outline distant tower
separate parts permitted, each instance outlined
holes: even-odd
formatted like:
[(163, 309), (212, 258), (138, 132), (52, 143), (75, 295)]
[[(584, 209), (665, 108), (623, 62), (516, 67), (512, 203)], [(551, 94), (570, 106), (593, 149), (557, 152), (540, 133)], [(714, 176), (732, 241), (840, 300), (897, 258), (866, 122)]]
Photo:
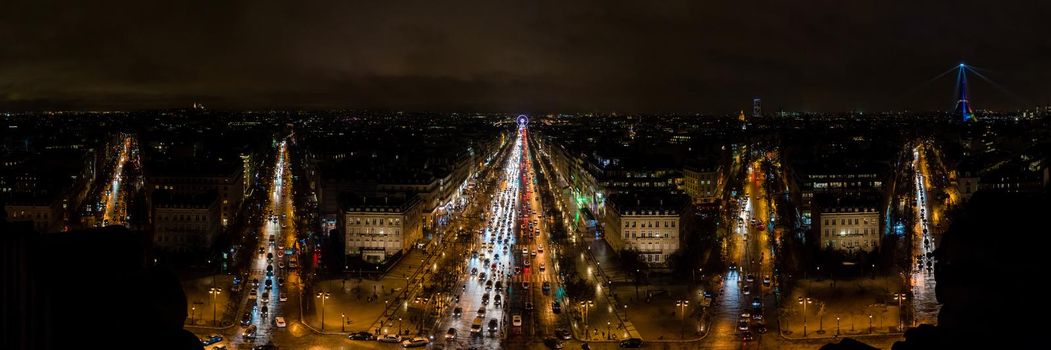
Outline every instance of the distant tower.
[(957, 90), (958, 100), (955, 107), (955, 113), (960, 116), (963, 122), (969, 122), (974, 120), (975, 116), (971, 105), (969, 101), (967, 88), (966, 65), (962, 63), (959, 66), (957, 81)]
[(746, 116), (743, 110), (741, 110), (738, 116), (738, 120), (741, 122), (745, 122), (746, 120)]
[(755, 118), (759, 118), (761, 115), (761, 99), (757, 97), (753, 99), (753, 113), (752, 117)]

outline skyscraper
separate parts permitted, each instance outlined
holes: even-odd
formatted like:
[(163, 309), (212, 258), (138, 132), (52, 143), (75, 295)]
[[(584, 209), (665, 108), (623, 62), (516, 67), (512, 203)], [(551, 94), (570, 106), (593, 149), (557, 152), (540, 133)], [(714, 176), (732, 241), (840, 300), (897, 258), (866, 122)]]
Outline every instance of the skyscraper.
[(753, 99), (753, 118), (759, 118), (761, 115), (761, 99), (757, 97)]

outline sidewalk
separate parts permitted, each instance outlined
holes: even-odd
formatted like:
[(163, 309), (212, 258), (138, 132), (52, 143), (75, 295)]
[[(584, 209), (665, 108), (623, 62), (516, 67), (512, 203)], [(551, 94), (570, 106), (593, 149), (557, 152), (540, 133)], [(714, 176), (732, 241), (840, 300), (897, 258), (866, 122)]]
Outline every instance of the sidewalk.
[[(779, 313), (780, 331), (782, 336), (788, 339), (808, 339), (831, 338), (838, 333), (840, 337), (846, 336), (899, 334), (899, 307), (892, 293), (901, 289), (897, 277), (882, 277), (874, 280), (865, 278), (839, 281), (826, 280), (818, 281), (812, 279), (800, 280), (786, 298)], [(803, 307), (798, 301), (800, 297), (810, 297), (811, 301), (806, 310), (806, 334), (804, 337), (804, 322)], [(907, 308), (908, 300), (901, 305)]]
[(367, 278), (360, 279), (355, 276), (345, 279), (333, 279), (316, 282), (313, 286), (314, 295), (304, 295), (304, 322), (310, 327), (321, 332), (322, 300), (315, 295), (320, 292), (327, 292), (331, 295), (324, 303), (325, 310), (324, 333), (369, 331), (376, 334), (377, 330), (372, 324), (378, 324), (383, 317), (388, 305), (403, 301), (401, 293), (414, 281), (405, 279), (418, 269), (425, 254), (421, 249), (414, 249), (407, 254), (379, 280)]
[[(216, 328), (223, 328), (233, 325), (233, 321), (242, 293), (234, 293), (230, 291), (233, 279), (233, 275), (223, 274), (214, 275), (214, 286), (213, 282), (213, 275), (180, 281), (186, 295), (187, 305), (185, 325), (189, 327)], [(220, 288), (220, 293), (213, 298), (209, 291), (213, 286)], [(213, 323), (213, 314), (216, 319)]]

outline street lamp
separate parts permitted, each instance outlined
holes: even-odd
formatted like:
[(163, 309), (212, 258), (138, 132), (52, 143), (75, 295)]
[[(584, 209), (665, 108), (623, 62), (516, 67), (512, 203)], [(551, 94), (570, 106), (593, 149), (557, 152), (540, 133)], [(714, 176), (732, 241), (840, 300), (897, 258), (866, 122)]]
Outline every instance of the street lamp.
[(325, 321), (325, 308), (326, 300), (330, 298), (331, 294), (332, 293), (322, 291), (317, 293), (316, 298), (320, 299), (322, 303), (322, 311), (321, 326), (321, 330), (324, 331)]
[(212, 299), (213, 309), (213, 325), (217, 324), (216, 318), (216, 314), (217, 304), (216, 299), (219, 294), (221, 294), (221, 288), (213, 287), (211, 288), (210, 288), (208, 293), (209, 293)]
[(195, 319), (194, 321), (196, 310), (196, 305), (193, 305), (191, 309), (191, 325), (195, 325)]
[(684, 338), (684, 333), (685, 313), (685, 309), (688, 305), (689, 301), (687, 300), (677, 300), (675, 304), (680, 310), (681, 317), (680, 338)]
[(803, 298), (805, 297), (798, 297), (797, 302), (803, 306), (803, 336), (806, 337), (807, 333), (807, 322), (806, 315), (807, 305), (813, 302), (810, 297)]
[(840, 316), (837, 315), (836, 318), (836, 322), (837, 328), (836, 326), (836, 331), (837, 337), (840, 333)]
[(895, 293), (894, 295), (894, 299), (897, 300), (898, 304), (899, 321), (898, 328), (899, 332), (902, 331), (903, 327), (903, 321), (902, 302), (906, 297), (906, 293)]
[(590, 334), (588, 333), (589, 329), (589, 308), (594, 306), (594, 302), (591, 300), (587, 300), (585, 301), (581, 301), (580, 304), (584, 309), (585, 336), (585, 340), (590, 340)]
[(869, 319), (869, 332), (870, 334), (873, 332), (872, 323), (873, 319), (873, 315), (871, 314), (868, 315)]
[(345, 327), (346, 323), (345, 318), (346, 318), (345, 313), (341, 313), (341, 331), (344, 332), (345, 332)]

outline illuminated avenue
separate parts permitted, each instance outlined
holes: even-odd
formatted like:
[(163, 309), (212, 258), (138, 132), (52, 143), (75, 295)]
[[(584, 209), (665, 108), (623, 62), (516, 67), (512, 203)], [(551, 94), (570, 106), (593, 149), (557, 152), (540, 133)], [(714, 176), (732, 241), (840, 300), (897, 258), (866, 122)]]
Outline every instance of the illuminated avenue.
[[(185, 327), (210, 348), (242, 349), (267, 345), (295, 348), (384, 348), (423, 346), (436, 349), (665, 347), (670, 348), (809, 348), (850, 336), (883, 348), (903, 338), (904, 329), (939, 322), (934, 253), (947, 231), (953, 210), (981, 192), (1039, 192), (1047, 189), (1047, 169), (988, 158), (988, 151), (1024, 123), (1028, 140), (1045, 140), (1047, 114), (1023, 118), (1006, 114), (919, 135), (899, 131), (953, 116), (895, 116), (805, 115), (781, 118), (695, 117), (607, 117), (600, 124), (578, 116), (383, 116), (382, 123), (341, 112), (307, 119), (279, 112), (263, 116), (228, 114), (219, 122), (203, 117), (217, 112), (183, 111), (201, 118), (190, 124), (166, 122), (162, 115), (149, 122), (126, 124), (116, 135), (75, 115), (7, 117), (9, 128), (27, 136), (48, 123), (68, 122), (67, 133), (100, 136), (92, 144), (57, 136), (35, 150), (37, 159), (66, 159), (69, 167), (41, 172), (30, 162), (6, 163), (37, 180), (5, 176), (5, 210), (9, 223), (27, 222), (38, 232), (86, 231), (115, 225), (134, 232), (153, 232), (151, 264), (176, 267), (187, 300)], [(813, 133), (804, 141), (791, 136), (793, 125), (817, 122), (835, 126), (836, 133)], [(1043, 157), (1039, 143), (1017, 149), (1028, 159)], [(977, 162), (1005, 162), (993, 173), (983, 173)], [(390, 131), (380, 136), (364, 132), (377, 126)], [(89, 169), (69, 156), (93, 160)]]
[(0, 18), (0, 350), (131, 349), (171, 350), (372, 349), (496, 350), (730, 349), (912, 350), (1049, 348), (1044, 328), (1051, 200), (1051, 1), (603, 1), (105, 1), (35, 0), (4, 3)]

